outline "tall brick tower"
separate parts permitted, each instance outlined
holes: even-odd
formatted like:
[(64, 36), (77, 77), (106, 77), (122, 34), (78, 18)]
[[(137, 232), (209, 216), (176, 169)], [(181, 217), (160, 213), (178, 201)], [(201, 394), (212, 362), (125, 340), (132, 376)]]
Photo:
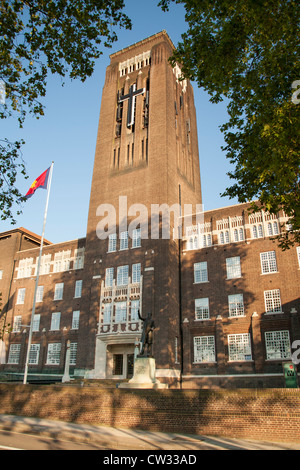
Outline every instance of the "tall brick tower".
[[(139, 308), (143, 318), (150, 311), (155, 322), (153, 353), (156, 360), (158, 378), (176, 378), (180, 369), (180, 329), (179, 242), (173, 239), (174, 219), (170, 217), (170, 237), (165, 237), (162, 213), (158, 219), (154, 214), (158, 208), (171, 208), (175, 204), (201, 204), (201, 191), (196, 120), (193, 92), (190, 82), (180, 80), (181, 71), (178, 65), (173, 69), (168, 61), (174, 47), (167, 33), (164, 31), (111, 55), (111, 62), (107, 69), (103, 92), (92, 182), (87, 232), (85, 265), (92, 280), (92, 288), (85, 292), (86, 299), (90, 304), (90, 316), (86, 321), (86, 337), (90, 344), (95, 339), (95, 357), (81, 355), (82, 367), (93, 369), (91, 376), (101, 378), (118, 378), (130, 376), (136, 341), (141, 335), (141, 323), (136, 315)], [(116, 224), (110, 228), (109, 237), (101, 236), (107, 216), (106, 209), (115, 217)], [(154, 228), (156, 220), (160, 220), (159, 231)]]

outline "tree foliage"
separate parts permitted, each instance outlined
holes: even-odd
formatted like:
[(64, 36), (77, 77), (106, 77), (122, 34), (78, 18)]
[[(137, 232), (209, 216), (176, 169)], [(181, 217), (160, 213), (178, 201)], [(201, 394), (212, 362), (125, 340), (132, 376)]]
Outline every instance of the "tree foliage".
[(300, 77), (299, 54), (299, 31), (300, 3), (292, 0), (246, 0), (242, 2), (237, 0), (163, 0), (158, 4), (167, 10), (171, 1), (185, 5), (188, 28), (172, 58), (172, 62), (181, 62), (184, 76), (194, 80), (209, 93), (211, 102), (217, 103), (226, 98), (228, 102), (228, 122), (221, 126), (225, 142), (224, 151), (235, 169), (228, 174), (234, 182), (223, 195), (238, 198), (239, 202), (259, 200), (259, 204), (253, 203), (253, 211), (261, 207), (275, 214), (282, 207), (291, 221), (289, 232), (280, 239), (281, 247), (287, 248), (294, 242), (300, 242), (300, 181), (299, 124), (300, 102), (296, 91), (291, 88)]
[[(50, 73), (83, 81), (93, 73), (95, 61), (102, 53), (102, 46), (109, 47), (117, 40), (116, 27), (131, 29), (131, 20), (122, 12), (124, 0), (2, 0), (0, 6), (0, 83), (4, 84), (6, 95), (4, 104), (0, 104), (0, 118), (4, 119), (13, 116), (17, 118), (21, 127), (27, 114), (32, 114), (38, 118), (44, 114), (44, 107), (41, 100), (46, 94), (47, 77)], [(15, 184), (18, 172), (26, 173), (21, 151), (22, 141), (12, 143), (4, 139), (0, 141), (0, 201), (1, 219), (13, 219), (12, 206), (14, 202), (21, 203), (20, 194)]]

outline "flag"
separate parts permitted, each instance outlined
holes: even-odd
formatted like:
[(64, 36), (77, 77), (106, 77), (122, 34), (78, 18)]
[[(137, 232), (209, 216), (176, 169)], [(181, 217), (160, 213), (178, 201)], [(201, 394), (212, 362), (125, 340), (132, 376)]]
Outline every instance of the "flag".
[(46, 171), (41, 174), (32, 184), (29, 190), (25, 196), (26, 198), (30, 198), (35, 192), (37, 188), (47, 189), (49, 175), (50, 171), (50, 166)]

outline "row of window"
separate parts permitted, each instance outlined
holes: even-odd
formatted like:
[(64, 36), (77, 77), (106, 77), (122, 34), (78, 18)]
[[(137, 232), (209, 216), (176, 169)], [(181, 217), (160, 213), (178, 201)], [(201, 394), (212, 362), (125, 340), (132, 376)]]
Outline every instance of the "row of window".
[(114, 323), (124, 323), (128, 321), (135, 322), (139, 321), (138, 311), (140, 310), (140, 299), (136, 300), (131, 300), (130, 305), (130, 309), (127, 301), (115, 302), (114, 305), (114, 318), (113, 315), (113, 303), (105, 303), (103, 306), (103, 324), (105, 325), (110, 324), (114, 319)]
[[(265, 332), (266, 360), (283, 360), (291, 358), (291, 347), (289, 331), (273, 331)], [(252, 354), (251, 335), (248, 333), (244, 333), (240, 334), (228, 334), (228, 355), (229, 361), (252, 361)], [(194, 358), (193, 362), (196, 364), (203, 363), (212, 363), (216, 362), (216, 357), (215, 336), (198, 336), (194, 338)]]
[[(222, 245), (225, 244), (240, 242), (245, 240), (245, 227), (241, 225), (242, 217), (236, 217), (231, 220), (231, 228), (229, 228), (229, 221), (226, 219), (221, 221), (217, 221), (217, 228), (218, 244)], [(213, 245), (213, 235), (212, 228), (210, 223), (200, 225), (199, 227), (187, 227), (187, 250), (193, 250), (208, 247)], [(279, 222), (273, 220), (263, 225), (262, 223), (258, 223), (251, 225), (251, 239), (257, 239), (267, 237), (275, 236), (279, 235)], [(233, 225), (237, 225), (234, 229)]]
[[(265, 311), (267, 314), (282, 313), (282, 306), (281, 302), (280, 289), (272, 289), (264, 292), (265, 307)], [(243, 294), (234, 294), (228, 296), (228, 305), (229, 317), (240, 317), (245, 316), (245, 308), (244, 303)], [(210, 319), (209, 298), (199, 298), (195, 300), (195, 320), (206, 320)]]
[[(117, 267), (117, 271), (116, 284), (118, 286), (127, 286), (129, 282), (129, 265), (125, 265)], [(132, 265), (132, 271), (131, 284), (140, 283), (141, 277), (141, 263), (137, 263)], [(112, 287), (114, 280), (114, 273), (115, 269), (112, 267), (106, 269), (105, 276), (105, 287)]]
[[(49, 343), (47, 351), (46, 365), (60, 365), (61, 349), (61, 343)], [(19, 364), (20, 358), (21, 344), (11, 344), (9, 349), (8, 364)], [(30, 349), (29, 360), (29, 365), (38, 365), (39, 361), (40, 351), (40, 344), (32, 344)], [(70, 343), (70, 365), (72, 366), (76, 365), (77, 353), (77, 343)]]
[[(53, 300), (55, 301), (64, 299), (63, 298), (64, 287), (64, 283), (56, 283), (54, 289), (54, 296)], [(20, 288), (18, 289), (16, 305), (21, 305), (25, 303), (26, 288)], [(74, 298), (81, 298), (82, 292), (82, 285), (83, 281), (81, 280), (77, 280), (75, 284), (75, 287)], [(44, 286), (38, 286), (36, 296), (36, 302), (39, 303), (43, 301), (44, 293)]]
[[(286, 360), (291, 358), (291, 347), (289, 331), (285, 330), (281, 331), (273, 331), (265, 332), (266, 360)], [(252, 352), (251, 337), (249, 333), (243, 333), (241, 334), (232, 334), (228, 335), (228, 355), (229, 361), (241, 361), (243, 362), (252, 361)], [(196, 364), (207, 363), (216, 363), (216, 349), (214, 336), (199, 336), (194, 338), (194, 358), (193, 362)], [(60, 365), (61, 347), (61, 343), (48, 343), (46, 365)], [(18, 364), (20, 359), (21, 344), (11, 344), (9, 351), (8, 364)], [(40, 344), (32, 344), (30, 349), (29, 364), (35, 365), (39, 364)], [(70, 365), (76, 365), (77, 347), (77, 343), (71, 343), (70, 348)]]
[[(128, 231), (124, 231), (120, 233), (120, 239), (119, 250), (121, 251), (129, 249), (129, 233)], [(141, 229), (136, 229), (132, 231), (132, 244), (131, 248), (136, 248), (141, 247)], [(117, 251), (117, 234), (115, 233), (110, 235), (109, 236), (108, 247), (108, 251), (109, 253)]]
[[(61, 312), (53, 312), (51, 316), (50, 331), (59, 331), (60, 329), (61, 316)], [(22, 315), (16, 315), (13, 322), (12, 333), (19, 333), (22, 331), (22, 327), (25, 327), (22, 323)], [(72, 318), (72, 327), (71, 325), (72, 330), (76, 330), (80, 328), (79, 327), (80, 311), (73, 311)], [(35, 314), (33, 321), (33, 327), (32, 332), (39, 332), (40, 328), (40, 324), (41, 314)]]
[[(52, 261), (52, 254), (44, 254), (41, 259), (40, 274), (42, 275), (50, 273), (51, 267), (53, 264), (53, 273), (57, 273), (67, 271), (71, 269), (71, 265), (74, 270), (80, 269), (84, 267), (84, 254), (85, 250), (84, 247), (79, 249), (75, 249), (74, 258), (71, 257), (71, 250), (62, 251), (54, 254), (54, 260)], [(34, 263), (34, 258), (27, 258), (19, 261), (19, 265), (17, 269), (17, 279), (30, 277), (36, 275), (37, 267), (37, 260), (35, 265)], [(70, 264), (73, 260), (73, 265)]]
[[(276, 255), (275, 251), (260, 253), (261, 270), (262, 274), (269, 274), (273, 273), (278, 272), (277, 264)], [(226, 269), (227, 279), (231, 279), (238, 278), (242, 276), (241, 267), (241, 263), (240, 258), (238, 255), (237, 257), (226, 258)], [(208, 271), (207, 262), (200, 262), (198, 263), (194, 263), (194, 282), (199, 283), (208, 282)], [(299, 265), (300, 267), (300, 252), (298, 249)]]

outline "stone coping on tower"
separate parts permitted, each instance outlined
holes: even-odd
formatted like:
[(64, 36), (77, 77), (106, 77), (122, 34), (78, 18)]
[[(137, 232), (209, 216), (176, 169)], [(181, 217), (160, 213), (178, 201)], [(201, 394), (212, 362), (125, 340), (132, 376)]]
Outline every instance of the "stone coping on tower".
[(175, 49), (175, 47), (166, 30), (162, 30), (162, 31), (155, 34), (136, 43), (129, 46), (110, 55), (110, 59), (112, 60), (116, 57), (137, 47), (138, 46), (149, 43), (150, 42), (161, 36), (164, 36), (168, 41), (172, 48)]

